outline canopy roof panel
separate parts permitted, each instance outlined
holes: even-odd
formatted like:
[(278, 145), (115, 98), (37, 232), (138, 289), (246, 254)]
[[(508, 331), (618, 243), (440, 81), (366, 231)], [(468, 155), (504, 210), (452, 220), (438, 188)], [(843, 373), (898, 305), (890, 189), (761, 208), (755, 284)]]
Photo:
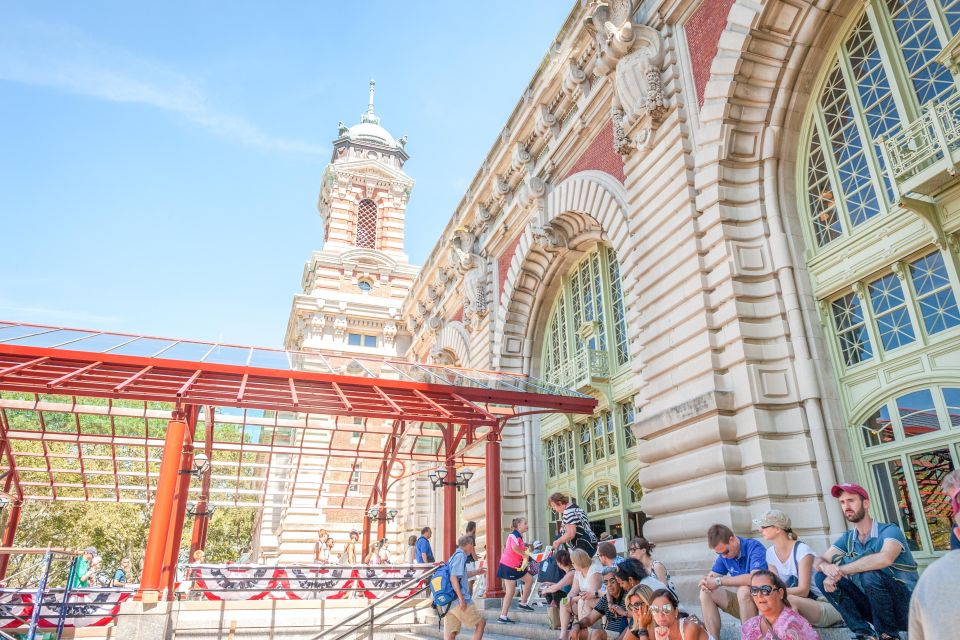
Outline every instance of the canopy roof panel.
[[(316, 499), (339, 500), (341, 507), (364, 500), (378, 480), (409, 471), (412, 465), (483, 465), (482, 441), (512, 416), (543, 412), (592, 413), (597, 401), (592, 398), (527, 376), (330, 353), (308, 353), (0, 321), (0, 480), (17, 480), (14, 487), (21, 498), (150, 503), (153, 498), (167, 423), (174, 411), (187, 412), (195, 446), (207, 449), (213, 465), (203, 499), (220, 505), (279, 506), (278, 496), (290, 495), (304, 458), (325, 457), (332, 473), (317, 485)], [(380, 470), (357, 481), (339, 479), (374, 463)], [(309, 430), (332, 432), (329, 438), (305, 437)], [(348, 446), (338, 434), (349, 434)]]

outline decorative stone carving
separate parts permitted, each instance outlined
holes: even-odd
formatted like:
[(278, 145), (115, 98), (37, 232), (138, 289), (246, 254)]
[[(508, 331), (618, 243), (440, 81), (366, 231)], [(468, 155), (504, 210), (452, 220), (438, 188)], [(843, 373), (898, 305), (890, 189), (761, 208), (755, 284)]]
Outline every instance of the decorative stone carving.
[(582, 86), (588, 79), (586, 73), (580, 68), (575, 60), (569, 59), (563, 81), (563, 87), (565, 92), (574, 97), (582, 90)]
[(322, 338), (326, 320), (325, 316), (322, 314), (314, 314), (309, 321), (309, 329), (305, 338), (307, 339)]
[(534, 242), (548, 252), (556, 252), (561, 250), (567, 248), (568, 240), (565, 234), (561, 228), (551, 223), (541, 224), (535, 223), (531, 226)]
[(383, 331), (384, 345), (388, 348), (393, 348), (398, 330), (397, 324), (391, 322), (384, 326)]
[(465, 227), (459, 227), (453, 232), (454, 236), (451, 243), (451, 253), (459, 271), (463, 276), (464, 322), (469, 329), (488, 313), (487, 301), (489, 288), (487, 262), (477, 248), (477, 238), (475, 234)]
[(427, 326), (428, 330), (434, 333), (437, 333), (442, 330), (443, 326), (443, 319), (439, 316), (434, 315), (430, 317), (427, 322)]
[(595, 71), (600, 75), (613, 74), (615, 95), (611, 107), (611, 117), (614, 129), (614, 149), (625, 157), (633, 148), (652, 149), (654, 135), (666, 111), (665, 97), (661, 77), (665, 54), (663, 41), (658, 31), (650, 26), (632, 24), (629, 14), (629, 1), (595, 1), (589, 16), (597, 43), (597, 60)]
[(338, 315), (334, 322), (334, 328), (335, 336), (338, 340), (342, 340), (346, 332), (348, 325), (348, 321), (346, 317), (342, 315)]
[(606, 75), (615, 69), (619, 60), (630, 51), (634, 40), (634, 28), (630, 16), (630, 0), (592, 0), (587, 16), (587, 29), (593, 33), (597, 49), (597, 57), (595, 71), (598, 75)]
[(543, 135), (549, 132), (554, 136), (559, 130), (559, 124), (556, 115), (550, 111), (547, 105), (541, 103), (536, 113), (534, 128), (537, 135)]
[(533, 162), (532, 156), (522, 142), (517, 142), (515, 146), (511, 159), (511, 164), (514, 170), (519, 171), (526, 169), (529, 170)]

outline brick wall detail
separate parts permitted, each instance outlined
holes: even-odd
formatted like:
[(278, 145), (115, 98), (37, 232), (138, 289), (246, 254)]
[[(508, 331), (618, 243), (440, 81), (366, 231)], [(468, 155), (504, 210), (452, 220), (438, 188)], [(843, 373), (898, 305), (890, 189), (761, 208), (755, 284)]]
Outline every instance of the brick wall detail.
[(510, 242), (498, 259), (498, 284), (497, 297), (503, 290), (503, 286), (513, 257), (523, 234), (523, 230)]
[(684, 27), (690, 57), (699, 108), (703, 106), (706, 85), (709, 80), (712, 61), (717, 54), (719, 39), (726, 25), (727, 19), (734, 0), (703, 0), (700, 5), (686, 21)]
[(625, 181), (624, 164), (622, 157), (615, 152), (613, 144), (613, 126), (611, 121), (599, 133), (569, 171), (564, 178), (579, 172), (587, 170), (598, 170), (608, 173), (622, 183)]

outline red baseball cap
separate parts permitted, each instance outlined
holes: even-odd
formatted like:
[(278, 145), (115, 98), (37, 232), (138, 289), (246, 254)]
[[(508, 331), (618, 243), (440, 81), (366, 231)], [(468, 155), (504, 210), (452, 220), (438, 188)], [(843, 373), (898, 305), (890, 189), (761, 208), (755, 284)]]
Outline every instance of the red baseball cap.
[(842, 484), (834, 485), (831, 490), (832, 497), (837, 498), (844, 492), (853, 493), (859, 495), (864, 499), (869, 499), (869, 494), (863, 487), (858, 484), (852, 483), (846, 483)]

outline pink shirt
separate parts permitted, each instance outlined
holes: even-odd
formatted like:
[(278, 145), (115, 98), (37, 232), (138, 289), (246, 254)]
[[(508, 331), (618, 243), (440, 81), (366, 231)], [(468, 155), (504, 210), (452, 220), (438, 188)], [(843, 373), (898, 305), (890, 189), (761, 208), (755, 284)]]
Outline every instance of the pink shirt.
[[(780, 640), (820, 640), (819, 636), (808, 621), (791, 608), (785, 607), (773, 625), (773, 631)], [(774, 636), (770, 634), (770, 625), (765, 621), (761, 624), (764, 616), (758, 616), (750, 619), (742, 625), (742, 640), (773, 640)]]
[(515, 529), (507, 539), (500, 559), (500, 563), (505, 566), (514, 569), (518, 569), (522, 563), (523, 559), (522, 551), (524, 547), (521, 534)]

